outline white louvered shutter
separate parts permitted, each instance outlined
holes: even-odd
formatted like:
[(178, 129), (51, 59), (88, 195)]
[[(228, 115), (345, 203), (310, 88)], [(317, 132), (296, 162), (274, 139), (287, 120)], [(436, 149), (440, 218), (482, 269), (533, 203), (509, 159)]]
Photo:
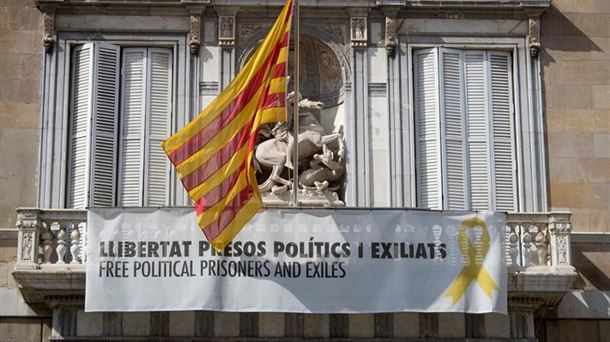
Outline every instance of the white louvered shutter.
[(70, 128), (70, 143), (68, 175), (68, 187), (67, 206), (71, 208), (83, 208), (87, 206), (88, 180), (89, 174), (88, 169), (89, 149), (88, 140), (90, 125), (90, 119), (92, 104), (92, 90), (94, 45), (91, 43), (76, 47), (73, 54), (72, 75), (71, 104), (70, 119), (71, 123)]
[(161, 147), (160, 143), (170, 135), (170, 120), (172, 108), (171, 94), (172, 84), (172, 54), (170, 49), (152, 48), (148, 50), (149, 72), (148, 114), (145, 140), (146, 152), (146, 169), (144, 195), (146, 205), (153, 206), (162, 206), (167, 204), (169, 185), (169, 161)]
[(76, 48), (73, 55), (71, 105), (70, 146), (67, 206), (74, 208), (81, 208), (89, 206), (111, 206), (115, 204), (115, 197), (117, 132), (118, 94), (119, 48), (113, 45), (100, 43), (89, 43)]
[(144, 142), (143, 138), (146, 101), (145, 59), (147, 52), (146, 48), (124, 48), (122, 55), (121, 134), (119, 192), (119, 206), (142, 206), (142, 201), (143, 176)]
[(419, 207), (438, 209), (442, 208), (441, 184), (440, 133), (438, 94), (438, 72), (437, 49), (422, 49), (414, 52), (415, 100), (416, 147), (417, 181), (417, 202)]
[(483, 51), (464, 51), (465, 88), (466, 96), (466, 112), (467, 120), (469, 175), (470, 183), (471, 210), (484, 210), (490, 208), (490, 171), (489, 162), (487, 105), (486, 66), (485, 59), (486, 53)]
[(440, 119), (441, 123), (442, 160), (444, 199), (443, 208), (461, 210), (468, 209), (468, 191), (467, 182), (465, 144), (464, 104), (462, 58), (461, 51), (449, 49), (440, 49), (441, 81), (440, 97), (441, 109)]
[(102, 43), (96, 43), (96, 68), (94, 106), (92, 121), (93, 130), (91, 147), (92, 157), (91, 155), (90, 202), (92, 206), (115, 206), (116, 183), (118, 126), (119, 78), (119, 46)]
[(492, 122), (491, 126), (493, 167), (494, 202), (496, 210), (516, 210), (516, 201), (514, 161), (513, 134), (513, 123), (512, 70), (511, 55), (505, 52), (488, 51), (490, 71), (490, 94), (491, 110), (490, 117)]

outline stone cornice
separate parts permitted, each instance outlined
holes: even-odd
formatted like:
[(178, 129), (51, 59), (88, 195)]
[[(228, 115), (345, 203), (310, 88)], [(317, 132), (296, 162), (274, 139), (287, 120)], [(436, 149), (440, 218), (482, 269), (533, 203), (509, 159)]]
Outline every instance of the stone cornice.
[[(551, 0), (461, 0), (455, 1), (435, 0), (331, 0), (322, 2), (318, 0), (300, 0), (301, 7), (305, 10), (364, 8), (377, 9), (397, 8), (410, 12), (456, 10), (461, 12), (499, 10), (523, 12), (530, 16), (539, 16), (544, 10), (550, 6)], [(236, 6), (246, 9), (257, 9), (282, 6), (285, 0), (260, 0), (256, 1), (248, 0), (162, 0), (153, 2), (146, 0), (35, 0), (36, 4), (44, 13), (55, 9), (61, 12), (65, 11), (69, 12), (76, 11), (102, 10), (106, 13), (139, 9), (144, 9), (153, 13), (163, 10), (166, 15), (188, 13), (187, 7), (211, 5), (215, 7)]]

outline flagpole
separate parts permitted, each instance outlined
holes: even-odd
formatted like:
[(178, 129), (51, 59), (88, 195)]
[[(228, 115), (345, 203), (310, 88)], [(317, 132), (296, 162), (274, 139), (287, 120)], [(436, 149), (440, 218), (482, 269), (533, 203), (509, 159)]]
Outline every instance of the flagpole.
[(293, 176), (293, 186), (292, 199), (291, 201), (293, 206), (298, 206), (298, 166), (299, 162), (298, 157), (298, 143), (299, 121), (299, 110), (300, 78), (300, 33), (300, 11), (299, 0), (294, 0), (294, 21), (295, 25), (294, 44), (294, 85), (293, 108), (293, 132), (294, 136), (293, 151), (293, 165), (294, 169)]

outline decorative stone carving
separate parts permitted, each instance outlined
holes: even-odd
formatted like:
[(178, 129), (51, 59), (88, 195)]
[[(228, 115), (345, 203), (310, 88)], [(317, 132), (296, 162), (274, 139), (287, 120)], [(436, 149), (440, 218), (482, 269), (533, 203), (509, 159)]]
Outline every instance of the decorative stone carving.
[(351, 39), (352, 47), (366, 47), (367, 43), (367, 17), (350, 17), (351, 29)]
[(529, 30), (528, 34), (530, 53), (532, 58), (537, 58), (539, 53), (540, 45), (540, 19), (537, 17), (530, 17), (528, 23), (528, 30)]
[(37, 262), (38, 254), (37, 244), (38, 238), (38, 233), (41, 226), (41, 222), (39, 218), (39, 211), (35, 209), (30, 210), (19, 210), (16, 224), (19, 229), (19, 238), (17, 254), (17, 258), (19, 263), (26, 268), (33, 268)]
[(386, 17), (385, 22), (385, 46), (387, 53), (389, 57), (394, 57), (397, 45), (396, 32), (396, 17)]
[[(323, 109), (323, 103), (306, 99), (299, 100), (299, 132), (296, 141), (290, 131), (292, 115), (290, 108), (294, 105), (294, 92), (288, 96), (289, 122), (279, 123), (274, 127), (261, 130), (262, 141), (257, 146), (255, 156), (262, 180), (259, 188), (265, 202), (270, 205), (279, 204), (288, 204), (290, 196), (290, 189), (294, 190), (295, 186), (285, 169), (299, 172), (297, 188), (300, 201), (304, 204), (318, 206), (344, 206), (337, 193), (343, 182), (345, 171), (345, 148), (342, 127), (338, 132), (327, 134), (313, 112)], [(294, 143), (298, 143), (298, 166), (293, 165), (292, 160)]]
[(551, 265), (559, 272), (564, 272), (573, 273), (574, 269), (571, 265), (571, 256), (570, 239), (571, 225), (570, 221), (571, 213), (550, 213), (548, 227), (550, 235), (550, 245), (552, 253), (551, 256)]
[(56, 40), (55, 35), (55, 12), (50, 10), (43, 12), (43, 43), (45, 52), (49, 53), (52, 52)]
[(218, 34), (219, 44), (224, 47), (233, 47), (235, 44), (235, 16), (219, 16), (219, 30)]
[(198, 54), (201, 43), (201, 20), (200, 15), (190, 14), (190, 39), (189, 43), (190, 49), (191, 54)]

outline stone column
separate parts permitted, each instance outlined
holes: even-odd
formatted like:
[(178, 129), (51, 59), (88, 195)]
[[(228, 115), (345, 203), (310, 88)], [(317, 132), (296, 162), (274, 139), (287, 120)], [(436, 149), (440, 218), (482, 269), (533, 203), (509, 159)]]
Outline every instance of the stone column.
[(224, 89), (232, 80), (235, 74), (235, 66), (236, 62), (235, 49), (236, 23), (236, 15), (240, 7), (217, 7), (216, 11), (218, 15), (218, 43), (221, 48), (221, 78), (220, 83), (221, 89)]
[(349, 176), (355, 179), (349, 179), (346, 200), (348, 206), (356, 206), (369, 207), (372, 201), (370, 174), (370, 122), (368, 96), (369, 98), (368, 81), (368, 59), (367, 55), (368, 35), (368, 24), (367, 20), (368, 8), (349, 8), (348, 12), (350, 16), (350, 32), (352, 52), (352, 66), (353, 74), (351, 88), (351, 94), (352, 107), (347, 120), (347, 132), (350, 155), (350, 161), (351, 171)]

